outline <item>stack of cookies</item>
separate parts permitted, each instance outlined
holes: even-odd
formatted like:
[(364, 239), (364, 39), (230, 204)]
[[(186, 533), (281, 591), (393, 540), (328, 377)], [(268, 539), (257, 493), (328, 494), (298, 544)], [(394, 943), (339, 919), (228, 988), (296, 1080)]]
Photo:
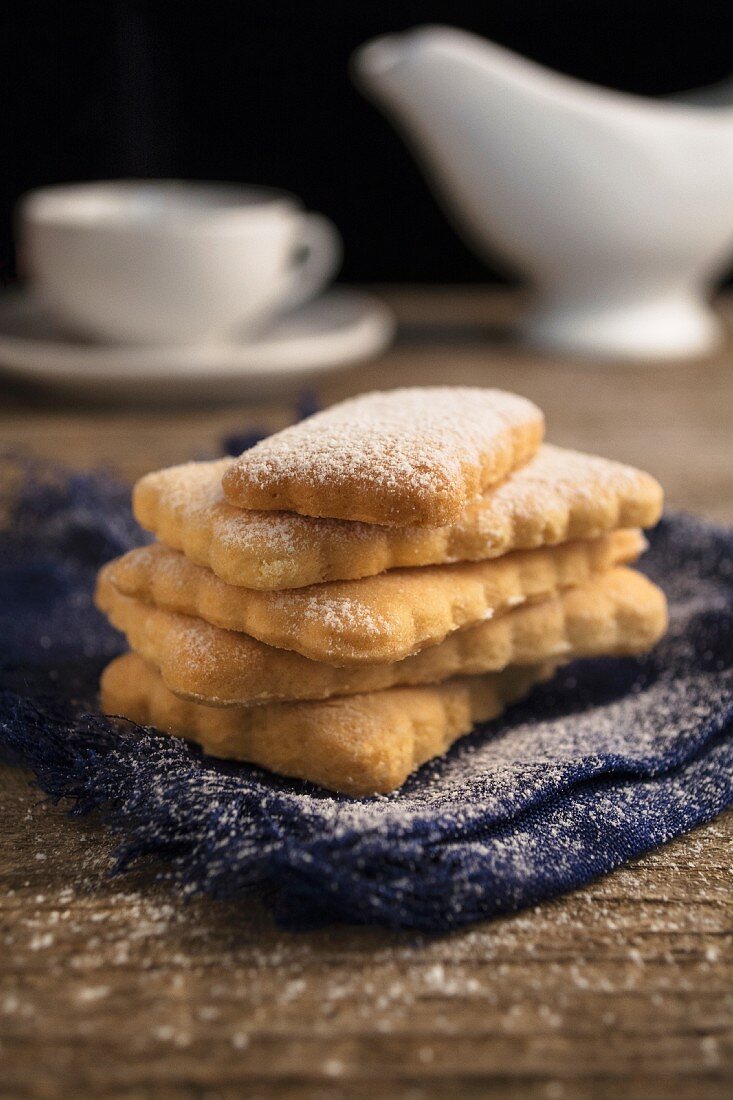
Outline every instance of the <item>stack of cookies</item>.
[(192, 739), (211, 755), (236, 759), (357, 796), (394, 790), (418, 767), (551, 675), (559, 664), (578, 658), (641, 654), (652, 647), (667, 627), (663, 592), (629, 566), (646, 548), (641, 529), (659, 520), (663, 493), (653, 477), (625, 465), (544, 444), (542, 412), (524, 398), (491, 389), (440, 387), (370, 394), (342, 403), (264, 440), (238, 458), (188, 464), (148, 474), (134, 487), (134, 515), (158, 540), (105, 565), (98, 580), (97, 605), (127, 637), (131, 652), (113, 661), (102, 676), (102, 703), (106, 712)]

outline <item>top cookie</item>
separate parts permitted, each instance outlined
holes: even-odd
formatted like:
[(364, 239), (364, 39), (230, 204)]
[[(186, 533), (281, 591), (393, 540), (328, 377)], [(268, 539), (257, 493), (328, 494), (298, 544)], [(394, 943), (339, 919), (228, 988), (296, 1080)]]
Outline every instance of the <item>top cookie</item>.
[(246, 452), (226, 471), (222, 483), (225, 498), (234, 506), (251, 509), (289, 511), (315, 517), (339, 518), (391, 526), (436, 527), (454, 522), (466, 506), (535, 454), (543, 438), (544, 422), (541, 410), (524, 398), (498, 390), (463, 387), (430, 387), (377, 392), (356, 397), (315, 415), (264, 440)]

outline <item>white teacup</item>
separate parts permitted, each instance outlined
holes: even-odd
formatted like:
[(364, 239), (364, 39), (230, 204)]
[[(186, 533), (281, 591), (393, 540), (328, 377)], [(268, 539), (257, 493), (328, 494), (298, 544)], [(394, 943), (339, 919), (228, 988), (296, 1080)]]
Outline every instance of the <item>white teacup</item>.
[(341, 241), (336, 229), (325, 217), (303, 211), (294, 196), (264, 188), (168, 181), (117, 181), (66, 185), (41, 189), (24, 196), (19, 207), (20, 263), (44, 303), (63, 327), (101, 340), (125, 343), (165, 345), (205, 342), (234, 333), (245, 336), (259, 329), (271, 316), (313, 298), (335, 273), (341, 258)]

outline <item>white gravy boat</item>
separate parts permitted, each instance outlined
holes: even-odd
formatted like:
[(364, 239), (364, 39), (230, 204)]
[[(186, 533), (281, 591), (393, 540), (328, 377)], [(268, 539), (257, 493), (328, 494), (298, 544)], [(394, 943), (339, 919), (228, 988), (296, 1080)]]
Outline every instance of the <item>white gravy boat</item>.
[(603, 356), (672, 357), (703, 353), (720, 341), (720, 324), (705, 302), (708, 288), (733, 253), (733, 83), (673, 99), (653, 100), (620, 93), (563, 76), (481, 38), (452, 28), (427, 27), (371, 41), (354, 58), (357, 79), (393, 116), (426, 165), (431, 180), (478, 251), (502, 256), (529, 278), (534, 289), (533, 303), (523, 321), (523, 335), (536, 344)]

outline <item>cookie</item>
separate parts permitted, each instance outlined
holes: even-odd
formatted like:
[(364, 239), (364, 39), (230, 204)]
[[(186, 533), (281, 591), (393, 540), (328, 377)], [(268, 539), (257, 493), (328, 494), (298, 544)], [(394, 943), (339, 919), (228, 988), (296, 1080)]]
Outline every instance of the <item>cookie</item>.
[(293, 650), (312, 660), (342, 666), (393, 662), (441, 641), (456, 630), (493, 618), (518, 605), (552, 595), (559, 590), (588, 580), (592, 573), (635, 560), (647, 545), (639, 530), (620, 530), (594, 540), (577, 541), (535, 550), (521, 551), (483, 562), (395, 570), (354, 581), (334, 582), (283, 592), (267, 592), (228, 585), (208, 569), (195, 565), (181, 553), (158, 543), (132, 551), (104, 567), (103, 576), (123, 594), (164, 609), (200, 618), (216, 626), (249, 635), (270, 646)]
[(226, 471), (222, 484), (227, 502), (241, 508), (291, 511), (314, 517), (327, 517), (395, 526), (439, 526), (455, 522), (466, 506), (535, 454), (544, 434), (544, 419), (539, 409), (524, 398), (498, 390), (463, 387), (426, 387), (369, 393), (347, 400), (264, 439), (246, 452)]
[(167, 611), (120, 594), (103, 576), (97, 588), (97, 605), (126, 636), (131, 647), (160, 671), (166, 686), (180, 696), (216, 706), (256, 704), (285, 700), (318, 699), (382, 690), (398, 685), (435, 683), (453, 677), (501, 670), (511, 664), (534, 664), (556, 659), (641, 653), (652, 647), (666, 628), (666, 605), (663, 593), (640, 573), (621, 567), (598, 574), (584, 584), (454, 634), (447, 639), (400, 662), (344, 668), (316, 662), (291, 651), (273, 648), (247, 635), (224, 630), (196, 618)]
[(396, 528), (301, 516), (291, 512), (244, 511), (225, 502), (220, 482), (234, 463), (231, 459), (177, 466), (145, 475), (134, 488), (133, 507), (138, 522), (170, 547), (183, 551), (194, 563), (208, 567), (229, 584), (264, 590), (290, 589), (328, 581), (356, 579), (395, 568), (485, 560), (513, 551), (596, 537), (620, 527), (649, 527), (658, 521), (662, 507), (662, 489), (653, 477), (627, 465), (543, 444), (536, 456), (498, 487), (467, 508), (453, 525), (436, 528)]
[(280, 703), (260, 707), (212, 708), (181, 700), (167, 689), (160, 676), (136, 654), (124, 654), (106, 667), (101, 680), (101, 701), (104, 712), (199, 742), (205, 754), (252, 763), (285, 776), (308, 780), (335, 791), (357, 797), (389, 792), (400, 786), (418, 766), (443, 753), (477, 723), (497, 717), (506, 705), (525, 695), (538, 682), (552, 675), (553, 666), (510, 669), (498, 674), (455, 680), (432, 687), (402, 688), (315, 703)]

